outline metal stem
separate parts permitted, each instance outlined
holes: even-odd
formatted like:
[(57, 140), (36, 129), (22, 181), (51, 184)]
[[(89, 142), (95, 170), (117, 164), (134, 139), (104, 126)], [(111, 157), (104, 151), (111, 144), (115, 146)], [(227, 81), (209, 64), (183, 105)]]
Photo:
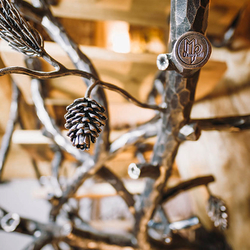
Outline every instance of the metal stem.
[(6, 130), (4, 135), (2, 139), (1, 147), (0, 152), (0, 182), (2, 181), (2, 177), (5, 164), (8, 154), (10, 148), (11, 140), (13, 133), (16, 122), (17, 124), (18, 116), (18, 104), (19, 100), (20, 92), (16, 84), (12, 81), (12, 94), (10, 110), (9, 115), (9, 121), (8, 119)]
[(103, 82), (99, 81), (97, 81), (88, 87), (88, 88), (85, 95), (86, 98), (89, 98), (93, 89), (97, 86), (99, 85), (100, 86), (103, 88), (114, 91), (118, 93), (124, 97), (129, 101), (142, 108), (157, 110), (163, 112), (167, 111), (166, 110), (166, 108), (161, 107), (157, 105), (151, 104), (143, 103), (139, 101), (123, 89), (117, 86), (110, 83)]
[(166, 190), (162, 196), (162, 202), (166, 202), (171, 198), (177, 195), (182, 192), (186, 191), (199, 186), (203, 185), (207, 186), (210, 183), (215, 181), (214, 177), (211, 175), (207, 176), (199, 177), (193, 179), (182, 182), (179, 184), (173, 187)]
[(224, 117), (205, 119), (193, 119), (187, 124), (191, 126), (195, 124), (202, 130), (225, 130), (235, 132), (244, 130), (250, 128), (250, 115), (246, 115), (242, 116), (234, 116)]

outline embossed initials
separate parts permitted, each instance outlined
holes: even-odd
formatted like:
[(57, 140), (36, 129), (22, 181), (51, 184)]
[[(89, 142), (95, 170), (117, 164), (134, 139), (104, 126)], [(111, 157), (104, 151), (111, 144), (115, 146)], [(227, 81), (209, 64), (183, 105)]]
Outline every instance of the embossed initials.
[(191, 41), (187, 38), (185, 38), (184, 43), (184, 48), (183, 57), (190, 57), (191, 59), (191, 64), (195, 62), (198, 56), (199, 57), (204, 57), (203, 46), (200, 44), (198, 44), (197, 39), (193, 38)]

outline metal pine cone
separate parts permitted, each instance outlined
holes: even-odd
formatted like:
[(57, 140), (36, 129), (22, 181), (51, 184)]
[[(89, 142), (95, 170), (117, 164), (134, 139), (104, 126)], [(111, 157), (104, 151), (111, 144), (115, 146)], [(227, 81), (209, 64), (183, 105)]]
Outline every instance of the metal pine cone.
[(219, 228), (220, 230), (224, 230), (228, 228), (228, 215), (226, 206), (224, 201), (217, 197), (211, 195), (209, 198), (208, 202), (207, 211), (208, 215), (213, 222), (214, 222), (214, 226)]
[(90, 147), (90, 142), (95, 143), (96, 139), (99, 135), (101, 131), (101, 127), (105, 125), (105, 121), (108, 117), (104, 114), (105, 108), (92, 99), (86, 98), (78, 98), (73, 103), (66, 108), (67, 112), (65, 116), (66, 121), (65, 128), (69, 130), (68, 135), (71, 139), (73, 145), (82, 150), (89, 149)]
[(43, 51), (43, 40), (40, 34), (33, 28), (30, 25), (20, 14), (13, 4), (8, 1), (10, 0), (0, 0), (0, 37), (6, 41), (7, 41), (10, 46), (15, 50), (24, 54), (28, 56), (40, 56)]

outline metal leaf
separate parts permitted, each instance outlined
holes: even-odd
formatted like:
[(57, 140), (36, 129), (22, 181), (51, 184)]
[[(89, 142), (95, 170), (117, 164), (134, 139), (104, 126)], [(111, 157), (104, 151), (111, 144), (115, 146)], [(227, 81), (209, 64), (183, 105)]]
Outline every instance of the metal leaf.
[(41, 36), (38, 31), (31, 27), (29, 23), (23, 18), (13, 4), (7, 0), (0, 0), (0, 37), (4, 40), (8, 42), (9, 46), (15, 50), (24, 54), (28, 56), (41, 56), (43, 49), (43, 40)]

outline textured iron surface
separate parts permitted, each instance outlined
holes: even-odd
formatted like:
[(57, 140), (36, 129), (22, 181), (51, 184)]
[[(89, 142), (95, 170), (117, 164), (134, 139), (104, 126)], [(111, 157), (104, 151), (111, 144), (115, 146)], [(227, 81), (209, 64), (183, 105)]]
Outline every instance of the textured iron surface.
[[(168, 112), (162, 114), (161, 121), (161, 127), (157, 137), (157, 141), (154, 147), (153, 156), (151, 162), (154, 165), (162, 165), (160, 177), (156, 180), (149, 179), (146, 186), (147, 186), (141, 199), (140, 208), (137, 215), (138, 225), (138, 242), (141, 248), (147, 250), (151, 248), (148, 238), (147, 232), (148, 222), (153, 216), (162, 196), (162, 192), (171, 173), (172, 166), (180, 144), (178, 137), (180, 128), (189, 121), (190, 113), (194, 98), (195, 90), (199, 75), (199, 71), (195, 71), (191, 69), (185, 73), (185, 77), (175, 71), (168, 71), (168, 82), (164, 95), (164, 102)], [(171, 52), (178, 38), (187, 32), (192, 31), (199, 32), (204, 34), (207, 26), (207, 19), (208, 15), (209, 1), (189, 0), (171, 0), (171, 14), (170, 19), (171, 23), (170, 34), (170, 50)]]

